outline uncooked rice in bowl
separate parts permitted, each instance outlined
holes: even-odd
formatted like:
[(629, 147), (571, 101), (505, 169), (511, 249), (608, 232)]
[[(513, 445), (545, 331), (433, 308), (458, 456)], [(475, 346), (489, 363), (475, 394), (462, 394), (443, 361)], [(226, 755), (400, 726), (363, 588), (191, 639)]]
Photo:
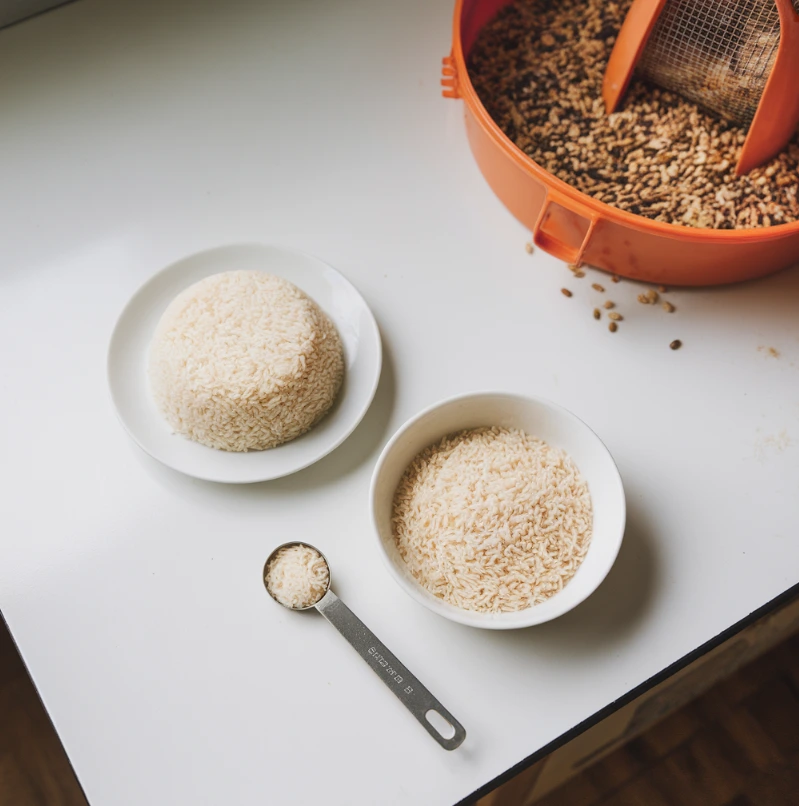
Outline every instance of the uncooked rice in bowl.
[(296, 286), (281, 278), (259, 271), (230, 271), (210, 276), (186, 289), (172, 301), (159, 322), (150, 351), (149, 374), (151, 388), (156, 404), (174, 431), (204, 445), (227, 451), (263, 450), (280, 445), (305, 433), (327, 413), (340, 390), (344, 372), (343, 346), (334, 325), (318, 305)]
[(464, 431), (447, 437), (421, 452), (404, 472), (393, 498), (392, 533), (400, 554), (416, 581), (439, 599), (462, 609), (483, 612), (506, 612), (522, 610), (542, 602), (561, 590), (576, 572), (586, 554), (591, 540), (593, 515), (589, 488), (569, 455), (520, 430), (491, 427)]

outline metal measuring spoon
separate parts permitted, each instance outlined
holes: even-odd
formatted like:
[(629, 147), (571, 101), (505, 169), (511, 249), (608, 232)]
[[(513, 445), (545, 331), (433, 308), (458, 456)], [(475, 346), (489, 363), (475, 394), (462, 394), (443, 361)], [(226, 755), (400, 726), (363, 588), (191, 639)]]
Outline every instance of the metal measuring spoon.
[[(282, 605), (267, 585), (267, 571), (270, 564), (280, 550), (292, 546), (305, 546), (316, 552), (324, 562), (328, 572), (327, 589), (318, 601), (306, 607), (294, 608), (283, 604), (290, 610), (308, 610), (314, 607), (336, 628), (436, 741), (447, 750), (454, 750), (462, 743), (466, 735), (464, 728), (419, 681), (330, 589), (330, 568), (326, 557), (312, 545), (298, 541), (292, 541), (279, 546), (270, 554), (265, 563), (262, 577), (267, 591), (273, 599)], [(429, 714), (436, 714), (435, 720), (443, 724), (441, 730), (429, 720)]]

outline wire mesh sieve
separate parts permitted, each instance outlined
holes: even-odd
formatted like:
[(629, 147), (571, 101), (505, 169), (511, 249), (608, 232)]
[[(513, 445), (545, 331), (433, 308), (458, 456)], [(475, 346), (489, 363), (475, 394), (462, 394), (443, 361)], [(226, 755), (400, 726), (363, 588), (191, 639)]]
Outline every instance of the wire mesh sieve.
[[(746, 126), (751, 123), (772, 68), (780, 42), (780, 16), (774, 0), (667, 0), (650, 37), (638, 66), (639, 75), (692, 101), (730, 121)], [(793, 6), (799, 10), (799, 0), (793, 0)]]

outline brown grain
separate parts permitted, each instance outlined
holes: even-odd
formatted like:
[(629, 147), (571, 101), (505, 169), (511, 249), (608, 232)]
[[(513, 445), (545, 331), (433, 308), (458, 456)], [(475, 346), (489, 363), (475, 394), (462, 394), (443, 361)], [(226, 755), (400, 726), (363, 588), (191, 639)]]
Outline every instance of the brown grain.
[(593, 289), (603, 294), (605, 290), (603, 286), (597, 283), (593, 283), (592, 286)]
[(670, 344), (670, 349), (675, 350), (681, 349), (682, 343), (678, 338), (677, 340), (673, 340)]
[(599, 201), (656, 221), (693, 227), (743, 229), (799, 221), (796, 177), (799, 170), (799, 138), (795, 137), (782, 153), (745, 176), (737, 177), (734, 170), (747, 133), (743, 129), (708, 114), (672, 93), (634, 79), (618, 111), (607, 116), (601, 94), (605, 65), (631, 1), (572, 0), (518, 0), (502, 9), (481, 31), (468, 59), (469, 76), (485, 108), (513, 143), (551, 174)]
[(571, 297), (573, 296), (571, 291), (570, 290), (566, 288), (562, 288), (561, 291), (562, 294), (567, 297)]
[(618, 327), (617, 323), (615, 321), (611, 321), (608, 326), (609, 331), (613, 333), (617, 331)]

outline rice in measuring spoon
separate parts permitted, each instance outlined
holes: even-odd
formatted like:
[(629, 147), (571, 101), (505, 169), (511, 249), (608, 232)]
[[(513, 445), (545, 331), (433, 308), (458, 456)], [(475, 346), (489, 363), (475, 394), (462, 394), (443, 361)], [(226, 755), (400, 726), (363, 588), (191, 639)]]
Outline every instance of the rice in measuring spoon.
[(303, 291), (284, 279), (260, 271), (232, 271), (210, 276), (186, 289), (173, 300), (159, 322), (150, 351), (149, 376), (153, 397), (172, 429), (206, 446), (227, 451), (263, 450), (280, 445), (305, 433), (329, 411), (341, 386), (345, 370), (342, 343), (332, 321)]
[(318, 602), (326, 593), (329, 583), (329, 570), (325, 561), (319, 553), (311, 547), (303, 544), (297, 544), (281, 548), (269, 563), (265, 575), (266, 588), (284, 606), (294, 609), (310, 607)]
[(492, 427), (469, 430), (449, 436), (417, 455), (400, 480), (393, 502), (392, 530), (399, 552), (415, 579), (438, 598), (463, 609), (484, 612), (504, 612), (521, 610), (540, 603), (561, 590), (574, 575), (588, 550), (592, 531), (592, 505), (587, 485), (570, 456), (519, 430)]

